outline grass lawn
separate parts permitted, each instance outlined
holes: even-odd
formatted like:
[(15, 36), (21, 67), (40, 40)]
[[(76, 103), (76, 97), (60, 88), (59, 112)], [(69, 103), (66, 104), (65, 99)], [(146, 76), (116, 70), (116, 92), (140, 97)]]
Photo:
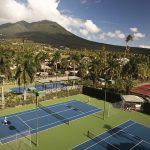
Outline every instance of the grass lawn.
[[(39, 133), (39, 146), (37, 147), (36, 148), (33, 144), (31, 149), (27, 145), (23, 144), (18, 145), (19, 142), (12, 142), (8, 144), (2, 145), (0, 145), (0, 150), (16, 150), (16, 147), (21, 150), (31, 150), (29, 149), (36, 150), (68, 150), (85, 141), (89, 139), (86, 135), (86, 134), (88, 130), (94, 132), (92, 133), (98, 134), (102, 133), (128, 120), (133, 120), (137, 122), (141, 123), (147, 126), (150, 126), (150, 117), (147, 115), (137, 112), (132, 112), (120, 111), (119, 113), (113, 114), (109, 117), (107, 117), (104, 121), (103, 118), (103, 112), (99, 112), (95, 114), (70, 122), (69, 126), (65, 124), (58, 126), (49, 129)], [(43, 102), (44, 105), (52, 105), (61, 102), (63, 102), (75, 99), (77, 100), (86, 101), (88, 100), (88, 96), (82, 95), (84, 94), (79, 94), (79, 95), (67, 97), (65, 98), (57, 99)], [(7, 109), (2, 111), (0, 111), (0, 116), (26, 110), (35, 108), (35, 106), (33, 105), (27, 105), (29, 106), (24, 106), (16, 108)], [(90, 100), (90, 104), (98, 107), (103, 108), (104, 104), (104, 102), (100, 100), (94, 99), (96, 98), (91, 98)], [(32, 140), (35, 141), (35, 135), (32, 135)], [(108, 102), (105, 107), (108, 108)]]

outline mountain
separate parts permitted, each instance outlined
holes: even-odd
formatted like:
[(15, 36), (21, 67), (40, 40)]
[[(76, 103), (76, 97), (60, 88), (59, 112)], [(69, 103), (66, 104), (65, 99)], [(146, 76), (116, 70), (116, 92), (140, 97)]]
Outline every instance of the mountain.
[[(4, 35), (0, 37), (13, 38), (22, 38), (30, 40), (35, 42), (49, 44), (56, 47), (63, 46), (67, 46), (65, 47), (80, 49), (85, 48), (94, 50), (101, 49), (104, 45), (108, 50), (113, 51), (124, 51), (125, 49), (125, 47), (121, 46), (112, 45), (101, 43), (86, 40), (73, 34), (65, 29), (61, 26), (55, 22), (44, 20), (42, 21), (29, 23), (24, 21), (20, 21), (15, 23), (9, 23), (1, 25), (0, 26), (0, 35)], [(139, 53), (150, 54), (150, 50), (142, 48), (131, 48), (132, 51), (135, 52)]]

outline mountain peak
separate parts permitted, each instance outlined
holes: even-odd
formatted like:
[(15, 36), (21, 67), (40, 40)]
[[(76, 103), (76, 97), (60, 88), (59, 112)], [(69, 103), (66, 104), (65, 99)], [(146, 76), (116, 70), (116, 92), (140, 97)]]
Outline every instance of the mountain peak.
[[(93, 42), (79, 37), (71, 33), (55, 22), (47, 20), (43, 20), (36, 22), (29, 23), (23, 20), (15, 23), (9, 23), (1, 25), (0, 26), (0, 34), (5, 35), (6, 38), (25, 38), (32, 41), (40, 43), (49, 44), (55, 47), (59, 47), (61, 46), (78, 49), (94, 49), (92, 50), (100, 49), (104, 46), (107, 48), (105, 49), (116, 51), (124, 51), (125, 49), (125, 47), (121, 46), (110, 45), (102, 43)], [(141, 53), (148, 53), (148, 51), (142, 48), (132, 48), (134, 52), (135, 51)]]

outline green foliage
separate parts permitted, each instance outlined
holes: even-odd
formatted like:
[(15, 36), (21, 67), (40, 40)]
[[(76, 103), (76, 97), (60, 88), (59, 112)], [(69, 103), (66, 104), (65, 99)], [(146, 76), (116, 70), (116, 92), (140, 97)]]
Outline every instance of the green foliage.
[[(24, 95), (18, 95), (10, 93), (7, 93), (5, 96), (5, 105), (6, 109), (8, 107), (14, 107), (24, 105), (31, 104), (35, 104), (36, 98), (35, 94), (27, 93), (27, 97), (25, 102), (23, 96)], [(78, 89), (73, 89), (71, 90), (64, 90), (52, 92), (46, 94), (45, 96), (39, 97), (38, 98), (39, 101), (51, 100), (53, 99), (65, 97), (74, 95), (79, 94), (82, 92)]]

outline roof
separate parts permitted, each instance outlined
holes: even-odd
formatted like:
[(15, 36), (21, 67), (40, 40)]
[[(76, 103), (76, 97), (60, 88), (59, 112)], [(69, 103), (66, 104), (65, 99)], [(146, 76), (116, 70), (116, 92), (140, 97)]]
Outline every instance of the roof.
[(150, 94), (150, 83), (144, 83), (146, 84), (139, 85), (135, 87), (133, 87), (130, 91), (130, 92), (135, 93), (139, 95), (148, 96), (149, 98)]
[(123, 100), (126, 102), (132, 102), (136, 103), (137, 102), (144, 103), (144, 99), (138, 96), (134, 95), (122, 95)]

